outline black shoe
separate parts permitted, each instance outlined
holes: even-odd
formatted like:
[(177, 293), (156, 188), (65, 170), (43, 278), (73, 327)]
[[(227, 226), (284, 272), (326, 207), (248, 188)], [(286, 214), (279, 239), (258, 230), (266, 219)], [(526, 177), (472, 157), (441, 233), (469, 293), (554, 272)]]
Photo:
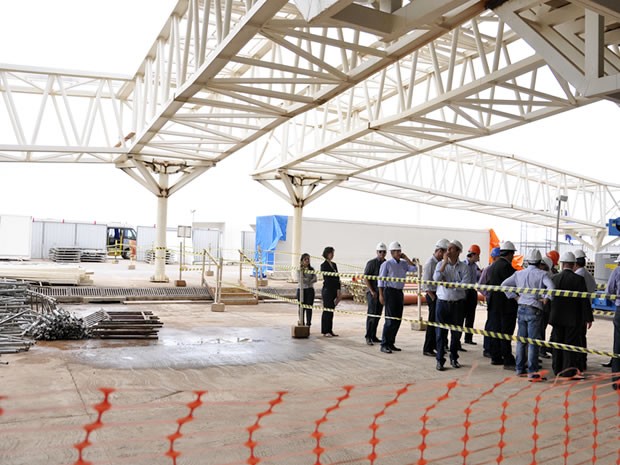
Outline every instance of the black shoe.
[(338, 337), (339, 335), (332, 332), (328, 333), (332, 336), (330, 337)]
[(550, 359), (551, 357), (551, 355), (547, 352), (542, 352), (541, 351), (540, 356), (545, 359)]
[(370, 346), (373, 346), (374, 345), (372, 339), (370, 338), (366, 338), (366, 344)]
[(467, 350), (461, 346), (458, 348), (458, 351), (463, 352), (467, 352)]
[(492, 354), (488, 351), (483, 351), (483, 357), (488, 358), (492, 358), (491, 355)]
[(601, 364), (602, 367), (610, 368), (612, 364), (611, 360), (606, 363)]
[(425, 356), (436, 357), (436, 353), (433, 351), (424, 351), (423, 354)]
[(491, 360), (491, 365), (504, 365), (503, 360)]
[(382, 340), (376, 337), (373, 337), (371, 338), (373, 343), (380, 343), (381, 341)]
[(381, 346), (381, 352), (389, 354), (393, 353), (391, 352), (393, 351), (389, 348), (385, 346)]
[(477, 345), (477, 342), (476, 342), (472, 340), (467, 340), (463, 342), (466, 344), (473, 345)]
[(443, 363), (442, 363), (438, 361), (436, 365), (436, 370), (439, 371), (444, 371), (444, 367)]
[(534, 374), (530, 376), (528, 376), (528, 381), (531, 382), (542, 382), (547, 380), (547, 378), (538, 374)]
[(452, 367), (456, 369), (457, 368), (461, 368), (461, 367), (460, 363), (456, 360), (450, 360), (450, 363)]
[(503, 367), (505, 370), (514, 371), (516, 367), (516, 364), (511, 364), (513, 365), (508, 364), (504, 364)]
[(396, 351), (397, 352), (402, 351), (402, 349), (397, 347), (393, 345), (391, 345), (390, 348), (392, 351)]
[(620, 388), (620, 384), (616, 382), (617, 383), (612, 383), (612, 389), (615, 390), (619, 390)]

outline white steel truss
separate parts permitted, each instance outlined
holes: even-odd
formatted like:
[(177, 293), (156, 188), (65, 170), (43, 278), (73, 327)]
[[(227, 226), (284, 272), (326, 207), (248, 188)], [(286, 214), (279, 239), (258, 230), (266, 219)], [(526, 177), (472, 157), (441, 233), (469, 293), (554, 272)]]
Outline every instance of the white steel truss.
[(560, 74), (584, 96), (607, 98), (620, 103), (620, 2), (613, 0), (574, 0), (561, 2), (537, 0), (512, 0), (501, 3), (494, 11), (515, 31), (527, 42)]
[[(544, 225), (553, 224), (555, 198), (561, 192), (574, 192), (576, 196), (571, 203), (588, 207), (573, 210), (561, 219), (561, 228), (597, 238), (605, 229), (606, 214), (618, 211), (617, 189), (606, 190), (603, 183), (584, 179), (580, 188), (574, 176), (546, 167), (544, 186), (534, 183), (527, 170), (538, 173), (540, 168), (521, 159), (517, 168), (504, 157), (487, 152), (463, 153), (455, 144), (515, 127), (589, 103), (596, 99), (583, 97), (562, 77), (552, 69), (497, 16), (487, 13), (464, 24), (384, 70), (376, 79), (366, 81), (310, 113), (294, 119), (274, 132), (264, 146), (259, 148), (254, 179), (276, 190), (282, 176), (311, 178), (328, 181), (339, 178), (341, 187), (442, 206), (469, 209)], [(504, 189), (519, 188), (505, 197), (498, 197), (492, 192), (504, 183)], [(428, 177), (423, 183), (422, 172)], [(446, 168), (445, 174), (436, 168)]]
[[(114, 162), (124, 169), (131, 169), (134, 159), (156, 166), (160, 160), (213, 165), (293, 117), (319, 105), (365, 79), (412, 50), (435, 39), (447, 30), (483, 11), (483, 0), (415, 0), (393, 11), (382, 11), (360, 2), (341, 0), (325, 11), (310, 11), (314, 1), (295, 1), (308, 18), (302, 16), (297, 7), (283, 0), (180, 0), (134, 78), (84, 75), (79, 83), (80, 73), (0, 66), (0, 88), (13, 129), (12, 140), (0, 140), (0, 161)], [(39, 108), (38, 115), (28, 121), (46, 121), (48, 141), (38, 131), (38, 123), (27, 126), (20, 110)], [(15, 102), (18, 94), (23, 102)]]
[[(315, 198), (319, 191), (299, 188), (326, 181), (330, 189), (338, 183), (361, 182), (366, 177), (383, 179), (388, 186), (401, 180), (388, 174), (411, 157), (440, 153), (449, 145), (515, 127), (593, 101), (600, 93), (584, 97), (581, 88), (561, 70), (549, 68), (500, 18), (484, 10), (483, 0), (356, 0), (179, 0), (136, 74), (132, 77), (0, 65), (0, 120), (9, 122), (0, 134), (0, 161), (113, 163), (158, 196), (166, 197), (228, 156), (255, 142), (257, 155), (256, 178), (265, 184), (286, 176), (295, 195), (284, 191), (291, 198)], [(611, 52), (617, 34), (611, 21), (615, 10), (606, 0), (536, 1), (512, 0), (499, 7), (529, 24), (561, 15), (565, 24), (578, 20), (584, 5), (597, 13), (586, 32), (586, 50), (594, 50), (593, 40), (603, 41)], [(585, 60), (598, 66), (598, 78), (612, 77), (617, 60), (606, 51)], [(270, 139), (259, 146), (255, 141), (267, 133)], [(181, 176), (175, 183), (167, 183), (169, 174)], [(154, 172), (167, 178), (163, 186)], [(593, 227), (589, 219), (584, 219), (584, 227)]]

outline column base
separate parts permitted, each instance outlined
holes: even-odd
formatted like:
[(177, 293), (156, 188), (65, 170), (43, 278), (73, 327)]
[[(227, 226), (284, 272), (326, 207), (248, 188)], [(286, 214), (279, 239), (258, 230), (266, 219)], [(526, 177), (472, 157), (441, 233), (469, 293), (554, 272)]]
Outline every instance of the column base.
[(169, 278), (165, 276), (161, 277), (152, 276), (150, 279), (150, 282), (159, 283), (167, 283), (169, 282)]
[(186, 287), (186, 281), (184, 280), (175, 280), (175, 282), (174, 282), (176, 287)]
[(309, 338), (310, 332), (310, 326), (297, 325), (291, 327), (291, 336), (294, 338)]
[(225, 304), (223, 303), (213, 303), (211, 306), (211, 311), (214, 312), (224, 312), (225, 310)]
[(428, 326), (426, 322), (423, 320), (415, 320), (411, 322), (411, 329), (415, 331), (426, 331), (427, 326)]

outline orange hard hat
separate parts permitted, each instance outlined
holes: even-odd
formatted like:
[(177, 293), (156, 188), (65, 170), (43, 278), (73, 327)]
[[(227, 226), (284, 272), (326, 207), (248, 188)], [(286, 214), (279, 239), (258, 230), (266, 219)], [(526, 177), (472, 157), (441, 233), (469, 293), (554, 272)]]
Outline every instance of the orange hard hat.
[(478, 245), (474, 244), (469, 247), (469, 249), (468, 253), (474, 253), (480, 255), (481, 251), (480, 247)]
[(551, 250), (545, 255), (552, 260), (554, 266), (557, 266), (560, 256), (559, 257), (559, 252), (555, 250)]

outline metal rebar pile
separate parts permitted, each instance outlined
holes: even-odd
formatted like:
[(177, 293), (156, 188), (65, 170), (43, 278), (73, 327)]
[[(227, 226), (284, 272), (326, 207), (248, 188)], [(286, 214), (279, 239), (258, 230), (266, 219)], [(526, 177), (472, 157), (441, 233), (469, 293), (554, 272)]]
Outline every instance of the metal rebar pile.
[(3, 279), (0, 283), (0, 353), (14, 353), (27, 350), (38, 340), (77, 339), (89, 337), (89, 330), (82, 320), (59, 307), (54, 299), (39, 293), (32, 291), (27, 283)]
[(22, 326), (31, 324), (36, 320), (37, 316), (31, 307), (30, 298), (27, 293), (29, 286), (25, 283), (21, 283), (13, 281), (0, 281), (0, 353), (14, 353), (27, 350), (36, 342), (31, 338), (24, 336)]

